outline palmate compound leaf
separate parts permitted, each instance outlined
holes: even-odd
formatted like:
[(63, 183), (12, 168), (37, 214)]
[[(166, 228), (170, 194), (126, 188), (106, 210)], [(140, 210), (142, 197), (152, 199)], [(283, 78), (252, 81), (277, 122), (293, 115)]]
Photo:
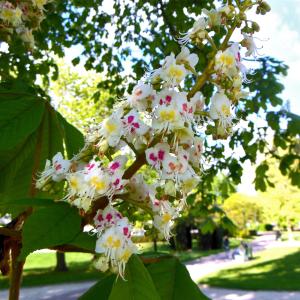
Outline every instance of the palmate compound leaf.
[(154, 284), (149, 273), (138, 256), (133, 255), (130, 259), (126, 266), (125, 280), (119, 277), (118, 278), (114, 275), (108, 276), (101, 280), (84, 294), (84, 295), (80, 297), (80, 300), (120, 300), (118, 299), (127, 300), (162, 300), (157, 292)]
[(25, 259), (27, 255), (36, 250), (70, 243), (81, 231), (81, 219), (78, 213), (78, 210), (65, 203), (52, 203), (54, 204), (33, 210), (33, 212), (26, 220), (23, 227), (22, 236), (23, 236), (21, 253), (18, 259)]
[[(11, 149), (24, 140), (24, 136), (27, 136), (34, 132), (39, 125), (41, 121), (44, 111), (45, 107), (45, 103), (38, 98), (30, 95), (18, 93), (12, 95), (12, 97), (8, 97), (5, 91), (0, 90), (0, 127), (1, 133), (0, 146), (0, 150)], [(20, 102), (20, 96), (23, 99)]]
[(80, 297), (80, 300), (117, 300), (121, 299), (128, 300), (154, 300), (158, 299), (163, 300), (180, 300), (184, 299), (193, 300), (205, 300), (209, 299), (202, 293), (198, 287), (192, 280), (185, 266), (178, 261), (178, 259), (171, 256), (157, 259), (157, 262), (147, 264), (145, 268), (138, 256), (132, 256), (126, 267), (126, 272), (125, 281), (120, 278), (116, 279), (116, 275), (107, 276), (102, 279), (87, 291), (84, 295)]
[[(35, 196), (42, 196), (35, 190), (35, 182), (38, 172), (42, 171), (45, 165), (46, 159), (50, 159), (58, 152), (64, 153), (64, 145), (66, 145), (66, 150), (70, 157), (81, 148), (83, 137), (81, 133), (64, 119), (60, 114), (56, 112), (47, 99), (43, 97), (33, 89), (24, 83), (12, 85), (0, 84), (0, 126), (1, 130), (0, 147), (0, 201), (7, 201), (17, 199), (22, 199)], [(2, 211), (6, 209), (2, 206)]]

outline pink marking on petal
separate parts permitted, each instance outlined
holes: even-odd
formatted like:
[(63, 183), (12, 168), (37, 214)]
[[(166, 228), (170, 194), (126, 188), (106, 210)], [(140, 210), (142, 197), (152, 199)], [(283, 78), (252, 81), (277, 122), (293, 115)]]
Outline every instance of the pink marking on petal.
[(170, 103), (172, 99), (173, 98), (169, 95), (167, 95), (166, 98), (165, 98), (167, 103)]
[(113, 185), (118, 186), (120, 182), (120, 179), (118, 177), (113, 184)]
[(61, 169), (62, 169), (62, 168), (61, 164), (56, 164), (55, 167), (56, 172), (57, 171)]
[(111, 221), (113, 217), (111, 213), (108, 213), (105, 218), (109, 223)]
[(157, 161), (157, 157), (153, 154), (155, 153), (150, 153), (149, 158), (151, 160), (155, 162)]
[(132, 125), (136, 128), (140, 128), (140, 127), (139, 123), (132, 123)]
[(91, 163), (87, 164), (87, 169), (90, 170), (94, 168), (95, 164), (89, 164)]
[(128, 119), (128, 123), (132, 123), (134, 119), (134, 116), (130, 115), (132, 116), (128, 116), (127, 121)]
[(160, 106), (161, 105), (163, 104), (163, 100), (161, 98), (159, 101)]
[(187, 103), (185, 103), (182, 105), (183, 111), (187, 112)]
[(163, 160), (165, 155), (165, 151), (161, 150), (159, 150), (158, 153), (158, 159), (162, 161)]
[(120, 220), (122, 217), (122, 215), (118, 212), (117, 214), (116, 212), (116, 218), (117, 216)]
[(114, 171), (120, 167), (121, 166), (120, 162), (116, 161), (117, 162), (114, 162), (110, 165), (110, 169)]
[(104, 220), (102, 214), (100, 214), (97, 216), (97, 220), (100, 222), (102, 222)]
[(126, 237), (127, 236), (129, 232), (129, 228), (128, 227), (124, 227), (123, 229), (123, 233)]

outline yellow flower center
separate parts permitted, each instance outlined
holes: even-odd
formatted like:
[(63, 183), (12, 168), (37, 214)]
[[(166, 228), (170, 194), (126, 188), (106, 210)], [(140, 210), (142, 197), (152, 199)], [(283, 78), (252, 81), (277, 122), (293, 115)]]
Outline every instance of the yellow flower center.
[(72, 177), (71, 179), (70, 177), (69, 183), (72, 189), (73, 189), (77, 190), (79, 186), (78, 179), (76, 177)]
[(98, 191), (101, 191), (106, 189), (107, 185), (107, 183), (103, 180), (102, 180), (98, 177), (97, 176), (93, 176), (90, 180), (91, 185)]
[(176, 115), (176, 114), (175, 110), (162, 110), (160, 113), (160, 117), (162, 121), (172, 122), (175, 121)]
[(113, 244), (114, 249), (115, 248), (119, 248), (121, 245), (121, 241), (118, 239), (116, 239)]
[(117, 130), (117, 126), (109, 121), (105, 121), (107, 122), (104, 122), (104, 126), (106, 130), (110, 133), (112, 133), (116, 131)]
[(222, 113), (226, 116), (229, 116), (230, 114), (230, 109), (227, 105), (223, 104), (221, 108)]
[(169, 222), (172, 218), (170, 214), (169, 213), (165, 213), (162, 217), (162, 222), (165, 224)]
[(233, 55), (224, 53), (220, 56), (220, 61), (223, 65), (228, 66), (230, 66), (234, 64), (235, 63), (235, 59)]
[(114, 243), (114, 241), (113, 236), (108, 236), (107, 240), (106, 241), (107, 246), (112, 247)]
[(170, 77), (172, 77), (176, 79), (176, 81), (181, 81), (181, 80), (184, 76), (184, 71), (176, 65), (171, 65), (168, 72)]

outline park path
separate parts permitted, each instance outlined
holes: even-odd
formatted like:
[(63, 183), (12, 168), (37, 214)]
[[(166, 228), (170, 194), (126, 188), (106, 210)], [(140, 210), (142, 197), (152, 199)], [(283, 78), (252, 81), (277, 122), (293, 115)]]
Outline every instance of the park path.
[[(22, 288), (21, 291), (20, 300), (75, 300), (81, 295), (96, 282), (94, 280), (89, 282), (56, 285), (28, 288)], [(268, 300), (272, 299), (277, 300), (300, 300), (300, 292), (286, 292), (264, 291), (245, 291), (214, 288), (203, 285), (201, 289), (205, 294), (213, 300)], [(227, 259), (225, 252), (208, 256), (186, 263), (186, 266), (189, 271), (191, 276), (194, 280), (198, 280), (210, 273), (215, 272), (238, 263)], [(300, 247), (300, 242), (276, 242), (274, 235), (264, 235), (257, 238), (251, 243), (254, 253), (269, 248), (284, 247), (291, 246)], [(0, 300), (6, 300), (8, 297), (8, 291), (0, 291)]]
[[(222, 252), (217, 254), (204, 257), (186, 263), (186, 266), (193, 280), (197, 281), (201, 278), (209, 274), (235, 265), (236, 264), (240, 264), (241, 262), (228, 259), (226, 253)], [(264, 250), (264, 249), (277, 247), (283, 243), (275, 241), (275, 237), (274, 234), (265, 234), (267, 235), (258, 236), (255, 240), (250, 243), (252, 247), (254, 253)], [(298, 245), (300, 246), (300, 242)]]

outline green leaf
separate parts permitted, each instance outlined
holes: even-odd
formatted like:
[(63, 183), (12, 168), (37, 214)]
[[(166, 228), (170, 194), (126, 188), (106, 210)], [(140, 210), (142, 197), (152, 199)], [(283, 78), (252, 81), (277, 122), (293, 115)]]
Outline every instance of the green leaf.
[(102, 279), (93, 286), (85, 293), (78, 299), (81, 300), (108, 300), (114, 282), (116, 278), (116, 275), (110, 275)]
[(23, 235), (22, 250), (20, 255), (20, 259), (23, 259), (32, 252), (38, 249), (41, 249), (68, 243), (74, 239), (77, 234), (81, 231), (81, 219), (76, 209), (65, 203), (53, 203), (53, 205), (48, 207), (38, 209), (31, 214), (23, 225)]
[(45, 107), (45, 102), (41, 99), (34, 95), (30, 96), (26, 94), (18, 93), (14, 94), (13, 91), (8, 92), (2, 91), (0, 94), (0, 129), (1, 133), (0, 146), (0, 151), (2, 150), (11, 149), (19, 143), (25, 140), (27, 136), (31, 134), (39, 125), (41, 121)]
[(208, 217), (201, 223), (200, 228), (201, 232), (204, 234), (211, 232), (216, 228), (216, 224), (211, 217)]
[(118, 299), (127, 300), (162, 300), (158, 294), (155, 287), (150, 275), (138, 256), (132, 255), (126, 266), (125, 276), (125, 280), (120, 277), (113, 275), (108, 276), (101, 280), (88, 290), (84, 295), (80, 297), (80, 300), (120, 300)]
[(290, 120), (288, 124), (288, 129), (289, 133), (293, 134), (294, 135), (300, 134), (300, 116), (295, 114), (289, 113), (288, 112), (288, 117), (290, 117)]
[(198, 286), (193, 282), (185, 266), (179, 262), (177, 258), (172, 257), (170, 258), (164, 258), (155, 263), (148, 265), (147, 268), (151, 276), (159, 294), (162, 300), (177, 300), (188, 299), (199, 300), (208, 299), (200, 290)]
[[(63, 137), (57, 121), (56, 113), (49, 103), (44, 100), (38, 95), (30, 94), (35, 89), (27, 88), (21, 85), (19, 90), (15, 89), (6, 89), (0, 86), (0, 94), (2, 97), (0, 101), (0, 122), (4, 132), (9, 129), (9, 133), (4, 134), (3, 138), (7, 139), (6, 135), (11, 134), (11, 138), (9, 142), (9, 148), (0, 148), (0, 171), (2, 175), (0, 178), (0, 197), (2, 201), (13, 199), (20, 199), (34, 196), (37, 192), (35, 188), (35, 181), (38, 171), (41, 171), (44, 167), (46, 159), (52, 158), (58, 151), (63, 152)], [(12, 121), (5, 119), (6, 115), (10, 116), (8, 111), (4, 108), (5, 104), (11, 111), (16, 120)], [(3, 147), (4, 143), (2, 138), (0, 143)], [(18, 114), (13, 113), (15, 108)], [(6, 98), (10, 100), (7, 104)], [(2, 99), (4, 94), (6, 99)], [(11, 124), (8, 126), (3, 126), (6, 124)]]
[(130, 300), (134, 299), (139, 300), (157, 300), (161, 299), (158, 294), (155, 287), (150, 275), (138, 256), (132, 255), (129, 261), (126, 266), (125, 280), (119, 277), (114, 284), (110, 295), (108, 300)]
[(64, 128), (65, 138), (65, 142), (66, 148), (68, 155), (69, 158), (78, 153), (80, 149), (82, 149), (84, 145), (84, 138), (82, 133), (71, 124), (67, 122), (65, 118), (64, 118), (59, 114), (58, 113), (58, 117), (62, 127)]
[(237, 231), (237, 226), (235, 225), (231, 219), (226, 216), (223, 216), (221, 219), (221, 225), (223, 229), (224, 227), (224, 229), (229, 231), (231, 233), (235, 231), (236, 229)]
[(91, 236), (91, 235), (86, 232), (80, 232), (73, 240), (68, 243), (69, 245), (73, 245), (79, 247), (83, 249), (92, 252), (93, 254), (95, 250), (96, 240), (97, 240), (96, 235)]

